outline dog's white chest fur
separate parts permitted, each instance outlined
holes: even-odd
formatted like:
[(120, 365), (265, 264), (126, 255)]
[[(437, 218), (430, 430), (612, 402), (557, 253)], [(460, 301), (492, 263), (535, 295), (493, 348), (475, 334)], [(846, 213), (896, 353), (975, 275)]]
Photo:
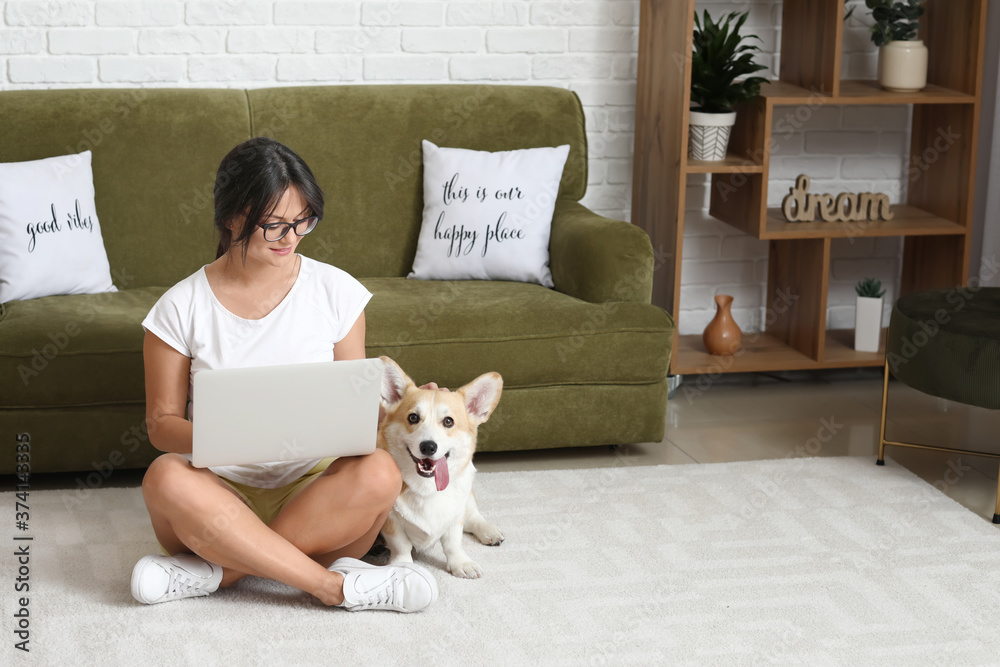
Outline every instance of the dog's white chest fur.
[(475, 470), (470, 463), (462, 474), (451, 480), (447, 488), (441, 491), (435, 491), (429, 495), (421, 495), (408, 488), (403, 491), (396, 501), (392, 511), (393, 518), (405, 532), (412, 543), (420, 551), (426, 550), (444, 535), (445, 531), (456, 524), (463, 522), (467, 503), (472, 487)]

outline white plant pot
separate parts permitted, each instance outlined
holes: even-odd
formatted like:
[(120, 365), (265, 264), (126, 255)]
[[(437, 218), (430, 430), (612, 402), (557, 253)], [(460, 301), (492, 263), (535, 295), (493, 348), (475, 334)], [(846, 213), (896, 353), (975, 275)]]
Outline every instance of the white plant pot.
[(878, 75), (878, 82), (883, 88), (895, 92), (911, 93), (919, 91), (927, 86), (928, 50), (921, 39), (910, 41), (892, 41), (879, 48)]
[(862, 297), (858, 296), (856, 300), (855, 337), (855, 350), (862, 352), (878, 352), (881, 343), (883, 298)]
[(689, 129), (689, 158), (693, 160), (719, 161), (725, 159), (727, 148), (732, 127), (735, 123), (737, 113), (708, 113), (691, 110), (690, 114)]

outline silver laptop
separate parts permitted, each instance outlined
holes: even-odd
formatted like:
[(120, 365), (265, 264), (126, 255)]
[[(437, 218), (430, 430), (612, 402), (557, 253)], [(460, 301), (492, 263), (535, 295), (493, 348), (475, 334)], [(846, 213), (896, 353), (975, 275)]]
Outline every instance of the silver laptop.
[(375, 448), (383, 364), (378, 358), (301, 364), (201, 371), (195, 374), (193, 382), (193, 465), (200, 467), (247, 464), (370, 454)]

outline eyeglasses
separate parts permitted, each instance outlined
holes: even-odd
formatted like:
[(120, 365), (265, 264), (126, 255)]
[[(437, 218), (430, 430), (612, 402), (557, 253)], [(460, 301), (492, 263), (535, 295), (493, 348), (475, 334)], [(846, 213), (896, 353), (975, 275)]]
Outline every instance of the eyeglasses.
[(269, 223), (259, 223), (258, 226), (264, 229), (264, 239), (269, 242), (275, 242), (283, 238), (288, 233), (289, 229), (293, 229), (296, 235), (301, 237), (311, 232), (320, 220), (319, 216), (312, 216), (290, 223), (281, 222)]

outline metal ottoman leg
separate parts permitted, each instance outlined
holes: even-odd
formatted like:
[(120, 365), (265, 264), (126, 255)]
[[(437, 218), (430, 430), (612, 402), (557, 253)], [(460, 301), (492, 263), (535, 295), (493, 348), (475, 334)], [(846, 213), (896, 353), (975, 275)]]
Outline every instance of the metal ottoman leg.
[(1000, 524), (1000, 474), (998, 474), (998, 488), (995, 508), (995, 512), (992, 520), (994, 524)]
[[(877, 465), (884, 465), (885, 432), (886, 424), (887, 400), (888, 389), (889, 369), (887, 356), (884, 365), (884, 373), (880, 424), (878, 457), (876, 461)], [(998, 512), (1000, 512), (1000, 506), (998, 506)]]

